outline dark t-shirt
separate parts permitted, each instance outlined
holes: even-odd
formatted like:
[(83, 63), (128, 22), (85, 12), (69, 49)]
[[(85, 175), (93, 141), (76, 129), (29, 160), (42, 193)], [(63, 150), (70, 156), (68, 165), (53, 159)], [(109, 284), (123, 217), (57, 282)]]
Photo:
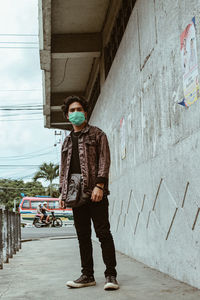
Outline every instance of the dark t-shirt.
[(72, 156), (70, 166), (70, 174), (76, 173), (77, 174), (81, 174), (80, 161), (79, 157), (78, 144), (78, 138), (81, 133), (81, 131), (77, 132), (71, 132), (72, 144)]

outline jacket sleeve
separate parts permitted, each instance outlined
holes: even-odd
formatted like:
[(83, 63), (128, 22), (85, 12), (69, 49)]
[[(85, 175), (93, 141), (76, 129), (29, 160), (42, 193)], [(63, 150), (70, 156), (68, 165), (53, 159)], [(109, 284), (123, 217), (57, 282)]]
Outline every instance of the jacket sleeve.
[(61, 160), (60, 164), (59, 177), (59, 190), (60, 194), (62, 192), (62, 188), (64, 177), (64, 154), (62, 150), (63, 150), (63, 146), (62, 145), (61, 152)]
[(109, 144), (107, 138), (107, 136), (103, 133), (102, 133), (99, 138), (98, 143), (98, 171), (96, 181), (96, 183), (106, 183), (108, 180), (110, 164), (110, 153)]

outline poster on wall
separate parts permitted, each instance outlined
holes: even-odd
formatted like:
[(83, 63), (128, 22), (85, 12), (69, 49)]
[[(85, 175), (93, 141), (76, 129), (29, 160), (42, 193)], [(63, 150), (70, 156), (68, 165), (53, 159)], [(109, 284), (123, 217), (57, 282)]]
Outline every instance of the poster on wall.
[(120, 123), (120, 132), (121, 148), (121, 159), (124, 159), (126, 156), (126, 151), (125, 136), (125, 123), (124, 118), (121, 118)]
[(198, 75), (198, 69), (197, 50), (196, 45), (195, 22), (195, 16), (192, 20), (181, 34), (180, 38), (181, 48), (181, 58), (183, 77), (183, 82), (184, 98), (183, 103), (184, 101), (185, 106), (189, 106), (195, 102), (197, 101), (200, 96), (199, 84)]

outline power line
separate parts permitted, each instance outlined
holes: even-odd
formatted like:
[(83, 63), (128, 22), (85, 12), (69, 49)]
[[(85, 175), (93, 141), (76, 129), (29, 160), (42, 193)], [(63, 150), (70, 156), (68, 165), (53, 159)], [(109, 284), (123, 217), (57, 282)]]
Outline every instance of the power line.
[(35, 171), (34, 173), (20, 177), (17, 177), (21, 179), (30, 178), (32, 179), (35, 174)]
[[(40, 107), (44, 105), (39, 103), (34, 102), (33, 104), (28, 102), (28, 105), (26, 101), (25, 104), (24, 103), (24, 102), (22, 103), (17, 104), (13, 103), (15, 104), (1, 105), (0, 107), (36, 107), (40, 106)], [(32, 100), (33, 102), (33, 99), (29, 99)], [(20, 100), (15, 100), (18, 101)], [(6, 101), (8, 101), (7, 99)]]
[[(6, 187), (0, 186), (0, 189), (4, 189), (17, 190), (22, 190), (33, 189), (31, 187), (27, 187), (26, 189), (26, 187), (20, 188)], [(28, 174), (28, 176), (29, 176), (29, 175)], [(35, 186), (34, 187), (35, 189)]]
[(0, 34), (0, 36), (38, 36), (38, 34), (19, 34), (13, 33), (15, 34)]
[(26, 167), (30, 168), (31, 166), (31, 168), (35, 167), (39, 167), (41, 165), (14, 165), (16, 164), (12, 165), (8, 165), (2, 164), (4, 165), (0, 165), (0, 168), (8, 168), (12, 167), (13, 169), (13, 167), (22, 168), (28, 168)]
[(14, 104), (14, 105), (12, 104), (8, 105), (4, 105), (0, 106), (0, 109), (5, 109), (9, 108), (8, 109), (12, 108), (14, 110), (16, 108), (20, 108), (20, 109), (24, 108), (28, 109), (29, 108), (41, 108), (44, 106), (41, 104), (29, 104), (27, 105), (23, 103), (24, 104), (20, 103), (22, 104)]
[(40, 43), (36, 42), (23, 42), (19, 41), (21, 42), (15, 42), (17, 41), (13, 42), (9, 42), (5, 41), (1, 42), (0, 40), (0, 44), (37, 44), (37, 45)]
[(0, 47), (0, 49), (39, 49), (39, 47)]
[[(6, 116), (20, 116), (21, 115), (19, 110), (19, 112), (15, 110), (13, 111), (9, 111), (5, 112), (7, 111), (3, 112), (8, 114), (6, 115), (7, 114), (0, 115), (1, 117)], [(30, 112), (29, 114), (29, 110), (26, 110), (25, 114), (27, 115), (40, 114), (43, 112), (40, 110), (38, 110), (34, 112), (30, 111)], [(17, 113), (14, 113), (15, 112)]]
[(43, 120), (43, 118), (39, 118), (41, 119), (14, 119), (10, 120), (8, 119), (4, 120), (0, 120), (0, 122), (4, 122), (5, 121), (9, 122), (14, 121), (34, 121)]
[[(39, 115), (43, 114), (42, 113), (42, 111), (38, 111), (40, 112), (33, 112), (27, 113), (29, 112), (24, 113), (24, 116)], [(5, 114), (0, 116), (1, 117), (8, 117), (15, 116), (16, 117), (21, 116), (20, 112), (19, 114)]]
[(43, 109), (41, 108), (33, 108), (29, 107), (31, 108), (13, 108), (15, 109), (11, 108), (0, 108), (0, 111), (9, 111), (7, 112), (12, 111), (40, 111)]
[[(56, 154), (52, 152), (54, 152), (54, 149), (51, 149), (53, 150), (43, 153), (41, 153), (33, 155), (27, 156), (28, 157), (20, 156), (15, 158), (9, 157), (7, 157), (7, 159), (12, 160), (19, 160), (30, 159), (37, 158), (41, 156), (47, 155), (51, 153), (54, 154)], [(0, 160), (3, 159), (3, 160), (6, 158), (1, 158), (0, 156)]]
[[(27, 102), (24, 102), (24, 100), (20, 99), (22, 100), (16, 99), (0, 99), (0, 103), (2, 102), (6, 103), (5, 102), (13, 101), (14, 103), (13, 103), (6, 105), (1, 105), (0, 107), (19, 107), (24, 106), (28, 107), (33, 106), (43, 106), (43, 104), (41, 104), (41, 101), (43, 100), (39, 99), (31, 99), (30, 100), (31, 101), (36, 101), (34, 102), (28, 102), (28, 103), (30, 103), (26, 105), (23, 103), (27, 103)], [(19, 103), (15, 103), (16, 100), (16, 102), (18, 101), (22, 101)], [(28, 98), (28, 100), (25, 101), (30, 101), (29, 100), (29, 99)], [(36, 102), (37, 100), (39, 102)]]
[(42, 89), (14, 89), (10, 90), (12, 89), (9, 89), (5, 90), (0, 90), (0, 92), (22, 92), (37, 91), (42, 91)]
[[(23, 155), (22, 156), (22, 157), (26, 155), (31, 155), (45, 150), (52, 149), (52, 147), (47, 147), (49, 148), (46, 147), (41, 149), (40, 149), (36, 151), (27, 153)], [(16, 158), (15, 157), (17, 158), (21, 156), (17, 155), (16, 156), (4, 157), (0, 157), (2, 159)]]

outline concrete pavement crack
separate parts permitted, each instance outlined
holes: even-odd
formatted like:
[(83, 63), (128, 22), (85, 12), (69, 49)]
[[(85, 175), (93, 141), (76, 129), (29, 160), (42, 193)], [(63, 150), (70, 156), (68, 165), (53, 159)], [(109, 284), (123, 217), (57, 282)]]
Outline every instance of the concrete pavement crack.
[(6, 295), (6, 294), (9, 290), (13, 281), (11, 280), (8, 285), (8, 288), (1, 294), (0, 295), (0, 299), (2, 299), (2, 297)]

